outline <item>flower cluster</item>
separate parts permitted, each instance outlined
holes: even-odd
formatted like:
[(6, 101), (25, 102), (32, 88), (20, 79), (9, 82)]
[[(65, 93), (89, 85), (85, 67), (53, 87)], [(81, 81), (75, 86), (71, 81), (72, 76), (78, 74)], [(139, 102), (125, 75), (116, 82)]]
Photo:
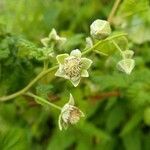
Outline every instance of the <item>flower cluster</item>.
[[(76, 87), (79, 83), (81, 79), (81, 77), (89, 77), (89, 74), (87, 70), (91, 66), (92, 62), (93, 61), (89, 59), (84, 57), (82, 59), (82, 54), (80, 50), (76, 49), (71, 51), (70, 55), (66, 53), (58, 55), (57, 56), (56, 58), (59, 65), (59, 67), (56, 73), (55, 72), (55, 76), (62, 77), (71, 81), (72, 84)], [(58, 122), (60, 130), (65, 129), (70, 125), (76, 124), (80, 119), (80, 118), (85, 116), (82, 111), (74, 105), (74, 99), (72, 95), (70, 93), (70, 98), (68, 103), (67, 103), (62, 107)], [(93, 43), (95, 38), (97, 40), (101, 40), (107, 37), (111, 34), (111, 30), (109, 22), (107, 21), (102, 20), (98, 19), (93, 22), (90, 27), (90, 31), (91, 37), (87, 37), (86, 40), (86, 45), (85, 50), (90, 49), (94, 46)], [(134, 52), (130, 50), (126, 50), (126, 51), (121, 52), (122, 56), (122, 60), (118, 62), (117, 67), (120, 70), (128, 74), (130, 74), (135, 64), (134, 60), (132, 58)], [(59, 38), (55, 31), (54, 31), (49, 35), (50, 39), (64, 41), (64, 39), (63, 38)], [(48, 40), (46, 38), (43, 42), (47, 45), (46, 41)]]
[[(92, 63), (92, 60), (82, 56), (82, 52), (78, 49), (76, 49), (71, 51), (70, 55), (66, 53), (57, 55), (56, 58), (59, 65), (59, 67), (55, 74), (55, 76), (61, 77), (71, 81), (72, 84), (76, 87), (78, 86), (82, 77), (89, 77), (89, 74), (87, 70), (89, 69)], [(83, 53), (84, 55), (88, 50), (88, 52), (91, 50), (98, 51), (94, 49), (98, 49), (97, 44), (94, 48), (94, 42), (98, 40), (102, 40), (107, 37), (111, 34), (111, 28), (109, 22), (104, 20), (97, 19), (92, 23), (90, 27), (90, 31), (91, 37), (87, 37), (86, 40), (85, 53)], [(65, 129), (67, 129), (68, 125), (72, 125), (77, 123), (80, 119), (82, 117), (84, 117), (84, 114), (78, 107), (74, 106), (74, 99), (72, 95), (70, 93), (70, 97), (69, 102), (64, 105), (61, 109), (61, 113), (60, 113), (58, 122), (60, 130)], [(127, 74), (130, 74), (133, 69), (135, 65), (135, 61), (132, 59), (134, 52), (130, 50), (128, 50), (122, 51), (116, 43), (114, 43), (116, 47), (120, 52), (122, 56), (122, 60), (118, 61), (117, 68)], [(66, 38), (58, 36), (58, 35), (55, 29), (52, 29), (52, 30), (49, 35), (50, 36), (41, 40), (41, 41), (45, 47), (46, 48), (53, 46), (54, 49), (54, 46), (58, 48), (62, 46), (66, 41)]]

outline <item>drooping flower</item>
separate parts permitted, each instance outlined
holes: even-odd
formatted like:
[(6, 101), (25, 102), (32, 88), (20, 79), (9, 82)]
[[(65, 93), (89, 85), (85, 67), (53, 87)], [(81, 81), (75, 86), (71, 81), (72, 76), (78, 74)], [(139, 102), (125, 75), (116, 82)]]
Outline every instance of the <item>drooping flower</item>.
[(59, 64), (59, 68), (55, 74), (55, 76), (64, 77), (62, 78), (69, 79), (75, 87), (79, 84), (81, 77), (89, 77), (89, 75), (87, 69), (91, 66), (92, 62), (90, 59), (86, 58), (81, 58), (81, 54), (80, 50), (76, 49), (77, 50), (73, 50), (70, 54), (71, 55), (67, 54), (61, 54), (56, 57)]
[(60, 47), (68, 40), (64, 37), (60, 37), (57, 33), (55, 29), (53, 28), (50, 33), (48, 37), (41, 39), (42, 44), (46, 47), (48, 47), (53, 43), (58, 47)]
[(119, 70), (126, 73), (126, 74), (130, 74), (135, 66), (135, 61), (132, 59), (122, 59), (122, 60), (118, 62), (117, 66), (118, 70)]
[(70, 93), (70, 98), (68, 103), (65, 104), (61, 110), (61, 112), (59, 116), (58, 122), (59, 128), (61, 131), (64, 127), (64, 129), (67, 129), (68, 125), (73, 125), (77, 123), (80, 119), (82, 117), (84, 117), (84, 114), (78, 107), (74, 106), (74, 99), (72, 95)]
[(92, 37), (99, 40), (105, 38), (110, 35), (111, 31), (111, 28), (109, 22), (104, 20), (96, 19), (98, 20), (96, 20), (91, 24), (90, 29), (90, 33)]
[(122, 52), (123, 57), (122, 55), (123, 59), (118, 62), (117, 65), (118, 70), (119, 70), (126, 73), (126, 74), (130, 74), (135, 66), (135, 60), (133, 59), (132, 58), (134, 54), (135, 53), (131, 50), (126, 50)]

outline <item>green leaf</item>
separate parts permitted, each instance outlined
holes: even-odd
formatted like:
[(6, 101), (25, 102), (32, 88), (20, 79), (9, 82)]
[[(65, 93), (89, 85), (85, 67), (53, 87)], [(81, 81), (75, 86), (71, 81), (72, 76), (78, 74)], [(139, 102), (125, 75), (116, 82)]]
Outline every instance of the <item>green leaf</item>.
[(125, 117), (125, 113), (124, 109), (121, 108), (123, 107), (117, 106), (113, 108), (109, 113), (107, 118), (106, 119), (106, 126), (107, 130), (111, 132), (112, 131), (118, 128), (119, 128)]
[(146, 125), (150, 126), (150, 107), (149, 107), (145, 109), (144, 112), (144, 121)]
[[(104, 42), (98, 46), (97, 46), (95, 50), (96, 50), (108, 55), (111, 55), (117, 51), (117, 50), (113, 43), (112, 44), (112, 40), (114, 40), (119, 46), (122, 50), (124, 50), (128, 49), (128, 41), (126, 37), (125, 36), (121, 36), (121, 37), (114, 38), (114, 39), (106, 41), (107, 42)], [(117, 32), (119, 33), (113, 33), (112, 37), (113, 36), (116, 36), (122, 33)], [(111, 38), (111, 37), (112, 36), (108, 37)]]
[(143, 118), (143, 112), (141, 109), (140, 111), (135, 113), (127, 123), (126, 123), (121, 132), (120, 135), (123, 136), (123, 137), (131, 132), (139, 125)]
[(76, 140), (75, 141), (76, 137), (74, 136), (72, 136), (76, 134), (72, 131), (74, 130), (68, 130), (66, 131), (64, 130), (60, 132), (59, 130), (55, 130), (54, 135), (53, 133), (51, 140), (50, 138), (49, 143), (47, 149), (48, 150), (53, 150), (51, 149), (56, 150), (63, 150), (68, 148), (71, 147), (71, 146)]
[(30, 148), (28, 141), (28, 140), (27, 136), (26, 131), (25, 129), (17, 128), (13, 127), (15, 128), (10, 128), (10, 129), (4, 132), (1, 132), (0, 130), (0, 148), (3, 150), (18, 150), (16, 149), (21, 150), (26, 150)]
[[(137, 0), (124, 0), (121, 4), (121, 6), (120, 6), (117, 14), (116, 21), (114, 19), (114, 23), (119, 23), (118, 26), (121, 27), (128, 32), (130, 39), (134, 42), (138, 44), (141, 44), (147, 41), (150, 41), (150, 33), (149, 28), (150, 22), (149, 15), (150, 13), (149, 4), (148, 0), (139, 0), (137, 4)], [(133, 8), (135, 9), (132, 9)]]
[(143, 150), (143, 147), (141, 141), (141, 135), (140, 131), (136, 130), (134, 131), (129, 133), (129, 135), (124, 136), (123, 139), (123, 143), (126, 150)]

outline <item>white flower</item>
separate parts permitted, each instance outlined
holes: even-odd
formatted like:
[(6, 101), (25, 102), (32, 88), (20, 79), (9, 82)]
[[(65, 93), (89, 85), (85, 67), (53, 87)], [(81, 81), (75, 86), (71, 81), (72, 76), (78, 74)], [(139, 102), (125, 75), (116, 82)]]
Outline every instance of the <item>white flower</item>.
[(118, 70), (119, 70), (126, 73), (126, 74), (130, 74), (135, 66), (135, 61), (132, 59), (122, 59), (122, 60), (118, 62), (117, 66)]
[(109, 22), (104, 20), (96, 19), (98, 20), (96, 20), (91, 24), (90, 29), (90, 33), (93, 38), (97, 39), (101, 39), (105, 38), (110, 35), (111, 32), (111, 28)]
[(91, 66), (92, 62), (90, 59), (86, 58), (81, 58), (81, 54), (80, 50), (76, 49), (77, 50), (73, 50), (70, 54), (71, 55), (67, 54), (63, 54), (59, 55), (56, 57), (59, 64), (59, 68), (55, 74), (55, 76), (64, 77), (62, 78), (69, 79), (75, 87), (79, 84), (81, 77), (89, 77), (89, 75), (87, 69)]
[(132, 58), (134, 54), (135, 53), (131, 50), (126, 50), (122, 52), (122, 55), (123, 59), (117, 63), (117, 66), (118, 70), (119, 70), (126, 73), (126, 74), (130, 74), (135, 66), (135, 60), (133, 59)]
[(57, 33), (55, 29), (53, 28), (50, 33), (48, 37), (41, 39), (42, 44), (46, 47), (49, 47), (52, 42), (54, 42), (55, 43), (57, 47), (60, 47), (68, 40), (64, 37), (60, 37)]
[(59, 128), (61, 131), (64, 127), (64, 129), (67, 129), (68, 125), (72, 125), (77, 123), (80, 119), (82, 117), (84, 117), (84, 114), (78, 107), (74, 106), (74, 99), (72, 95), (70, 93), (70, 97), (69, 102), (64, 105), (59, 116), (58, 122)]
[(133, 57), (134, 53), (132, 50), (126, 50), (121, 53), (123, 53), (123, 57), (129, 59), (127, 58), (131, 59)]

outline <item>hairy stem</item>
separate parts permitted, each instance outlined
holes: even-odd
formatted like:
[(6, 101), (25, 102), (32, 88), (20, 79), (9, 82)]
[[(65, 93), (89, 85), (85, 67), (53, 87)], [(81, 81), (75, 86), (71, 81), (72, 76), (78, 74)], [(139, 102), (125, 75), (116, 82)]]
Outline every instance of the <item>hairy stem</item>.
[(36, 99), (38, 99), (39, 102), (40, 100), (40, 102), (55, 108), (61, 110), (61, 107), (58, 106), (48, 101), (41, 97), (29, 92), (28, 92), (24, 95), (27, 95)]
[(112, 21), (116, 11), (117, 11), (117, 9), (121, 1), (122, 0), (115, 0), (115, 2), (111, 11), (107, 20), (111, 23), (112, 23)]
[(7, 96), (1, 97), (0, 96), (0, 101), (6, 101), (14, 98), (25, 93), (26, 92), (39, 80), (44, 76), (49, 73), (57, 69), (58, 67), (59, 66), (55, 66), (46, 70), (44, 70), (33, 79), (26, 87), (19, 91), (13, 94)]

